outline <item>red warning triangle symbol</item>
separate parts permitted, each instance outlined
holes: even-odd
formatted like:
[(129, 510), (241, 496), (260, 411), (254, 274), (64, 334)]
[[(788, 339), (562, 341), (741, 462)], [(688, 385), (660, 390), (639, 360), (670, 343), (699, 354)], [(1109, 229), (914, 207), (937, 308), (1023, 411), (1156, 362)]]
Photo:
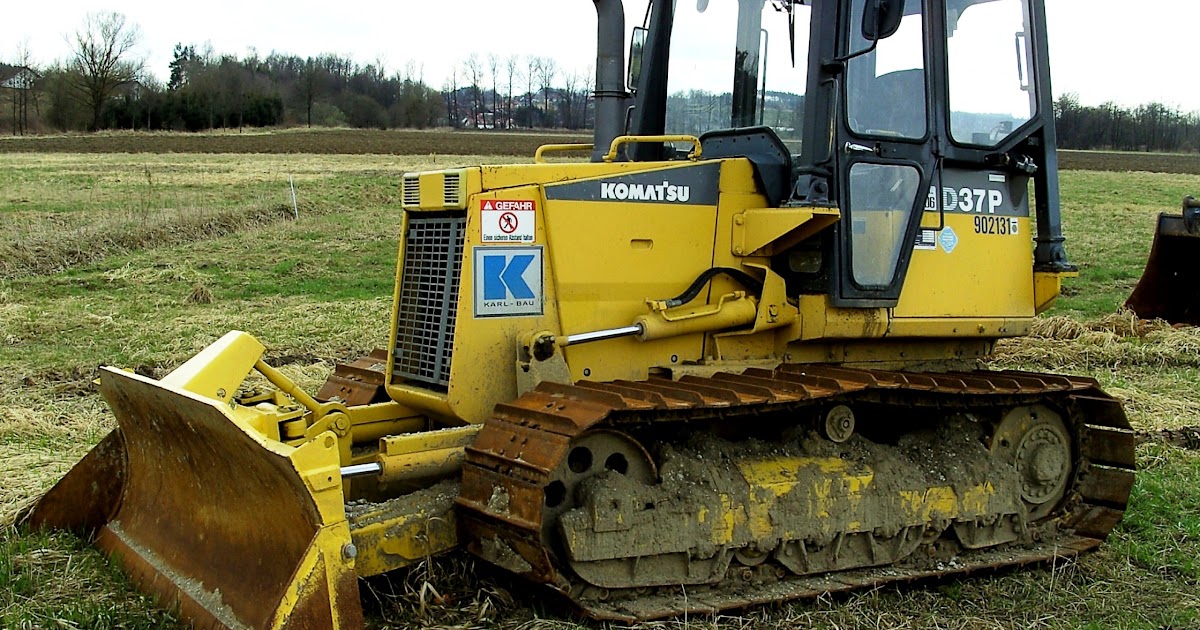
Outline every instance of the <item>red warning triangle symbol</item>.
[(492, 210), (493, 208), (492, 202), (489, 200), (485, 200), (483, 203), (483, 210)]

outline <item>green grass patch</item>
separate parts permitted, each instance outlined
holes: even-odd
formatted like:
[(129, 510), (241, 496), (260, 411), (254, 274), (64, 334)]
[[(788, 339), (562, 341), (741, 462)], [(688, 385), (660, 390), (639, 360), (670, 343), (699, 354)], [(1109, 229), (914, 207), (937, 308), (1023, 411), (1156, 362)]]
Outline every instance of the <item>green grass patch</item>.
[(1200, 456), (1193, 454), (1180, 455), (1167, 447), (1147, 444), (1139, 454), (1140, 468), (1130, 500), (1129, 510), (1114, 540), (1114, 552), (1126, 554), (1129, 562), (1140, 568), (1168, 578), (1178, 578), (1183, 583), (1200, 587), (1200, 492)]
[(67, 533), (19, 533), (11, 527), (0, 528), (0, 583), (7, 587), (0, 589), (0, 628), (114, 629), (141, 630), (178, 628), (178, 621), (168, 612), (156, 608), (150, 598), (135, 591), (117, 567), (109, 562), (96, 550), (87, 546), (79, 539)]
[(1061, 174), (1062, 217), (1069, 259), (1080, 268), (1080, 277), (1066, 281), (1064, 293), (1051, 312), (1083, 319), (1101, 318), (1118, 310), (1141, 276), (1153, 239), (1159, 212), (1178, 213), (1181, 201), (1185, 195), (1200, 195), (1200, 176), (1192, 175), (1134, 172), (1066, 171)]

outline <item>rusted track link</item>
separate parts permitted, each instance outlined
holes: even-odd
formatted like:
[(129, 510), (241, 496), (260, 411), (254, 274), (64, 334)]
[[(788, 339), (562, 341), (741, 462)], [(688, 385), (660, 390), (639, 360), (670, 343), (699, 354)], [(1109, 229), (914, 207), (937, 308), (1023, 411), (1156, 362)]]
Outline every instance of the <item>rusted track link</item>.
[[(1133, 482), (1135, 437), (1119, 403), (1102, 391), (1093, 379), (1011, 371), (916, 373), (785, 364), (775, 369), (751, 368), (739, 374), (723, 373), (707, 377), (686, 376), (678, 380), (617, 381), (612, 383), (544, 384), (510, 403), (499, 405), (467, 452), (459, 504), (472, 550), (535, 582), (546, 584), (571, 598), (592, 617), (619, 620), (647, 619), (689, 612), (705, 612), (876, 586), (884, 583), (966, 573), (1071, 557), (1098, 545), (1122, 517)], [(556, 558), (542, 532), (546, 485), (569, 451), (572, 438), (599, 427), (634, 427), (666, 422), (733, 421), (768, 414), (793, 412), (846, 402), (953, 411), (1049, 403), (1061, 409), (1074, 437), (1078, 463), (1062, 507), (1053, 514), (1062, 534), (1035, 547), (1011, 546), (967, 553), (961, 562), (939, 567), (895, 565), (814, 576), (788, 577), (750, 588), (727, 579), (708, 588), (667, 587), (616, 594), (605, 601), (579, 599), (580, 581)]]

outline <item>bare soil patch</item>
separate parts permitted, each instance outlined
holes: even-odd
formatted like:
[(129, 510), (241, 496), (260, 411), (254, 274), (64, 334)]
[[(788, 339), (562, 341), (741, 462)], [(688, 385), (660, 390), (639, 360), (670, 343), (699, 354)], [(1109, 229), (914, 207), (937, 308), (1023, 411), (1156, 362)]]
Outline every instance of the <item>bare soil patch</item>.
[(1058, 150), (1060, 168), (1066, 170), (1083, 170), (1116, 172), (1133, 171), (1179, 174), (1200, 174), (1200, 154), (1170, 154), (1118, 152)]
[(541, 131), (521, 132), (381, 130), (320, 129), (261, 132), (199, 134), (122, 132), (87, 135), (33, 136), (0, 139), (0, 153), (25, 152), (52, 153), (202, 153), (225, 154), (332, 154), (532, 156), (540, 145), (554, 143), (591, 143), (591, 135)]

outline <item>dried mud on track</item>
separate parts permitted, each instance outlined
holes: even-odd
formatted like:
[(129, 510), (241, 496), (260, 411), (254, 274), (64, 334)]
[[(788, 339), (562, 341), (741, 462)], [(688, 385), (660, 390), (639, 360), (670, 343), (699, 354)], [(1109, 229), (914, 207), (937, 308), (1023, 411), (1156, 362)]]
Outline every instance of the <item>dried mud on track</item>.
[(556, 143), (591, 143), (590, 135), (544, 132), (494, 132), (468, 131), (368, 130), (323, 129), (261, 132), (231, 132), (204, 134), (119, 132), (90, 135), (34, 136), (0, 139), (0, 153), (34, 152), (45, 153), (204, 153), (227, 154), (342, 154), (417, 155), (429, 154), (450, 155), (507, 155), (532, 156), (540, 145)]

